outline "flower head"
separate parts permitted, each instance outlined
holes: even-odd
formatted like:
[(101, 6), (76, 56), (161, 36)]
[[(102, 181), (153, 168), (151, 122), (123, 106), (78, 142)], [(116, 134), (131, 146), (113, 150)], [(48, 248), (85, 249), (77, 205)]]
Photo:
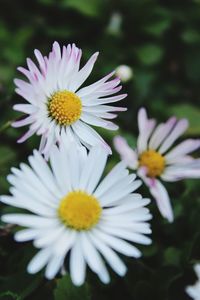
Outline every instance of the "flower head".
[(121, 65), (117, 67), (116, 70), (116, 75), (120, 78), (122, 82), (125, 82), (123, 83), (130, 81), (133, 76), (133, 72), (131, 68), (129, 67), (131, 66), (125, 65)]
[(27, 60), (28, 69), (19, 66), (18, 70), (27, 77), (28, 81), (15, 78), (16, 92), (24, 98), (28, 103), (15, 105), (14, 109), (29, 115), (25, 118), (13, 123), (14, 128), (29, 125), (29, 130), (18, 141), (19, 143), (23, 142), (35, 133), (41, 137), (40, 151), (48, 157), (50, 150), (53, 145), (62, 140), (75, 141), (83, 144), (88, 148), (94, 145), (101, 144), (111, 152), (110, 148), (90, 125), (97, 126), (111, 130), (115, 130), (119, 127), (112, 122), (108, 121), (118, 116), (112, 112), (125, 111), (125, 108), (106, 105), (118, 101), (126, 97), (126, 94), (111, 96), (121, 90), (120, 81), (118, 78), (108, 80), (115, 74), (113, 72), (96, 82), (83, 88), (80, 88), (92, 71), (95, 62), (99, 54), (96, 52), (80, 70), (80, 63), (82, 51), (73, 44), (62, 48), (55, 42), (48, 57), (44, 56), (37, 50), (34, 51), (39, 67), (29, 58)]
[(17, 224), (26, 228), (15, 233), (15, 240), (21, 242), (33, 240), (34, 246), (41, 249), (28, 265), (28, 273), (36, 273), (46, 265), (45, 276), (49, 279), (53, 279), (65, 262), (66, 255), (69, 254), (69, 271), (74, 284), (80, 285), (84, 282), (86, 271), (86, 264), (105, 283), (109, 282), (109, 275), (104, 260), (119, 276), (124, 276), (126, 272), (126, 266), (116, 252), (131, 257), (139, 258), (142, 254), (132, 243), (148, 244), (152, 242), (145, 234), (152, 233), (147, 221), (151, 219), (149, 211), (145, 206), (149, 203), (149, 199), (143, 199), (141, 195), (133, 192), (141, 185), (141, 180), (135, 180), (136, 174), (130, 175), (123, 161), (116, 165), (106, 177), (99, 182), (106, 164), (107, 152), (100, 147), (92, 147), (88, 155), (84, 147), (78, 147), (72, 143), (68, 149), (62, 142), (59, 148), (55, 145), (50, 154), (50, 166), (45, 160), (41, 154), (35, 150), (33, 155), (29, 157), (30, 166), (25, 164), (20, 164), (20, 169), (12, 168), (12, 174), (8, 176), (8, 180), (11, 184), (11, 196), (1, 196), (1, 202), (30, 211), (30, 213), (7, 214), (2, 216), (3, 221), (13, 224)]
[(138, 176), (140, 176), (148, 187), (156, 201), (161, 214), (171, 222), (173, 221), (173, 213), (167, 191), (160, 180), (171, 182), (177, 181), (186, 178), (200, 178), (200, 159), (194, 159), (188, 154), (200, 148), (200, 139), (189, 139), (181, 143), (177, 146), (173, 147), (174, 142), (185, 132), (188, 126), (188, 121), (184, 119), (178, 121), (175, 117), (170, 118), (166, 123), (159, 124), (156, 128), (156, 123), (154, 119), (148, 119), (145, 108), (140, 108), (138, 115), (139, 134), (137, 142), (137, 148), (134, 150), (130, 148), (124, 138), (118, 136), (114, 140), (114, 144), (121, 157), (131, 169), (137, 170)]
[(194, 268), (198, 279), (196, 283), (192, 286), (188, 286), (186, 289), (187, 294), (193, 299), (196, 300), (200, 300), (200, 264), (196, 264)]

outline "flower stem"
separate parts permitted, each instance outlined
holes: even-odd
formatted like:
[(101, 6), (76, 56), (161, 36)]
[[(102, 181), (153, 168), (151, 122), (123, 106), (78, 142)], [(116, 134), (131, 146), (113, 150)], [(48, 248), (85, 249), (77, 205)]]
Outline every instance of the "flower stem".
[(0, 127), (0, 134), (8, 129), (11, 125), (13, 121), (7, 121), (5, 124)]

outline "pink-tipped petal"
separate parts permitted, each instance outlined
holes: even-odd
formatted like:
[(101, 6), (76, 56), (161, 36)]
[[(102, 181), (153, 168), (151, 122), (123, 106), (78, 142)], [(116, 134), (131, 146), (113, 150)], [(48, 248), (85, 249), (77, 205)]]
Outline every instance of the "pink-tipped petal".
[(154, 119), (148, 119), (147, 114), (145, 108), (141, 108), (138, 113), (138, 122), (139, 134), (137, 144), (138, 152), (140, 153), (146, 150), (147, 148), (148, 141), (155, 127), (156, 123)]
[(17, 111), (24, 112), (22, 113), (30, 114), (36, 112), (36, 108), (32, 105), (28, 104), (17, 104), (13, 106), (13, 109)]
[(17, 128), (28, 125), (34, 122), (34, 117), (32, 116), (30, 116), (26, 118), (18, 121), (16, 121), (12, 123), (12, 127)]
[(159, 210), (162, 216), (168, 220), (169, 222), (173, 222), (174, 219), (173, 212), (169, 197), (167, 191), (163, 185), (159, 180), (155, 180), (153, 186), (150, 186), (150, 191), (152, 195), (155, 199)]
[(168, 163), (176, 162), (176, 159), (180, 157), (190, 153), (200, 148), (200, 140), (191, 139), (187, 139), (189, 140), (184, 141), (170, 151), (165, 157)]
[(175, 117), (171, 117), (166, 123), (158, 125), (151, 137), (149, 143), (149, 147), (150, 149), (154, 149), (156, 150), (161, 144), (168, 135), (174, 126), (176, 122), (176, 118)]
[(85, 112), (83, 112), (81, 116), (81, 120), (88, 124), (95, 126), (96, 126), (111, 130), (117, 130), (118, 128), (118, 126), (111, 122), (107, 121), (95, 116), (92, 114)]
[(34, 134), (34, 131), (30, 130), (28, 130), (21, 138), (17, 140), (17, 143), (23, 143), (25, 141)]
[(80, 70), (76, 76), (75, 80), (74, 80), (73, 84), (70, 85), (71, 90), (76, 91), (83, 83), (89, 76), (93, 68), (97, 58), (99, 54), (99, 52), (96, 52), (88, 61), (84, 67)]
[(148, 123), (147, 112), (146, 114), (146, 109), (142, 107), (142, 108), (139, 109), (138, 114), (138, 127), (140, 132), (144, 130), (145, 130), (146, 127)]
[(127, 166), (133, 169), (136, 169), (138, 164), (138, 158), (136, 152), (131, 149), (128, 144), (124, 138), (120, 136), (116, 136), (113, 140), (114, 146), (116, 150), (120, 155), (122, 160), (127, 164)]
[(53, 49), (55, 53), (56, 59), (60, 60), (61, 58), (61, 51), (59, 43), (58, 43), (56, 40), (53, 44), (52, 50)]
[(162, 176), (163, 180), (168, 181), (176, 181), (188, 178), (192, 178), (196, 179), (200, 178), (200, 160), (193, 160), (195, 161), (183, 164), (178, 164), (170, 166), (166, 168), (164, 173)]
[(188, 127), (188, 121), (185, 119), (181, 119), (183, 120), (179, 120), (169, 135), (163, 143), (158, 151), (162, 154), (166, 152), (179, 137), (185, 132)]
[(89, 145), (93, 146), (100, 145), (105, 148), (108, 153), (111, 154), (112, 154), (111, 148), (107, 145), (107, 144), (95, 130), (88, 125), (82, 122), (82, 121), (78, 121), (72, 125), (73, 130), (77, 135), (83, 144)]
[(146, 123), (146, 128), (141, 131), (140, 132), (138, 138), (137, 144), (138, 152), (141, 153), (146, 150), (147, 150), (148, 146), (148, 141), (150, 136), (154, 129), (156, 124), (155, 120), (151, 119), (153, 120), (148, 120)]

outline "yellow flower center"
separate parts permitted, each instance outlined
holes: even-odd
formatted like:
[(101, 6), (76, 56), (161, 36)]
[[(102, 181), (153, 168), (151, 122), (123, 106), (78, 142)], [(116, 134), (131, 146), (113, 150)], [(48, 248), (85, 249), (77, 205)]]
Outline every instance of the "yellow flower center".
[(153, 150), (147, 150), (142, 153), (139, 158), (139, 165), (147, 167), (147, 175), (150, 177), (155, 177), (161, 175), (165, 167), (165, 158), (159, 153)]
[(77, 121), (80, 118), (82, 110), (82, 103), (79, 97), (74, 93), (69, 91), (63, 90), (64, 91), (59, 91), (54, 93), (51, 97), (48, 104), (48, 108), (50, 116), (57, 121), (58, 124), (63, 125), (70, 125)]
[(101, 213), (102, 209), (99, 204), (98, 200), (92, 195), (90, 195), (83, 191), (73, 191), (68, 194), (63, 198), (61, 200), (60, 205), (58, 210), (58, 214), (60, 218), (65, 225), (70, 227), (76, 230), (87, 230), (93, 227), (99, 220)]

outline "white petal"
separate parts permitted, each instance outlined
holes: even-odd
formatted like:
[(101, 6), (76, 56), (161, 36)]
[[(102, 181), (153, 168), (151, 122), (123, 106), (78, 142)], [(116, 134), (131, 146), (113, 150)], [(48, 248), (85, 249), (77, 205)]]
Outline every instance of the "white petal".
[(59, 241), (59, 243), (56, 243), (54, 247), (54, 251), (55, 255), (59, 256), (66, 255), (67, 253), (71, 248), (74, 244), (76, 240), (78, 234), (77, 233), (75, 230), (71, 230), (66, 228), (66, 229)]
[(105, 167), (108, 155), (106, 151), (100, 147), (93, 147), (90, 151), (87, 159), (81, 173), (80, 182), (79, 188), (88, 191), (88, 193), (92, 193), (96, 187), (99, 181)]
[(52, 244), (52, 245), (57, 242), (59, 242), (59, 239), (65, 231), (66, 229), (67, 228), (63, 225), (61, 225), (57, 227), (52, 229), (52, 228), (48, 230), (48, 229), (44, 231), (43, 235), (41, 235), (36, 239), (34, 241), (34, 246), (38, 248), (46, 247)]
[(199, 263), (195, 265), (194, 268), (195, 271), (198, 278), (200, 279), (200, 264)]
[(123, 262), (115, 252), (103, 242), (96, 237), (95, 234), (89, 233), (89, 235), (95, 246), (104, 257), (113, 270), (120, 276), (124, 276), (127, 270), (127, 269), (124, 263)]
[(148, 199), (142, 199), (142, 197), (140, 195), (135, 198), (133, 193), (120, 201), (120, 203), (121, 205), (118, 204), (117, 206), (111, 208), (105, 209), (104, 208), (103, 214), (106, 215), (115, 215), (130, 211), (136, 209), (140, 207), (145, 206), (150, 203), (150, 200)]
[(101, 225), (103, 226), (100, 226), (99, 224), (98, 229), (102, 230), (105, 233), (111, 235), (113, 235), (119, 238), (127, 240), (133, 242), (146, 245), (150, 245), (151, 243), (151, 239), (141, 234), (133, 232), (131, 230), (119, 228), (114, 228)]
[(107, 191), (99, 197), (99, 199), (101, 203), (102, 206), (106, 206), (115, 205), (116, 202), (126, 197), (131, 193), (135, 191), (142, 183), (140, 180), (132, 181), (135, 179), (135, 175), (133, 173), (133, 176), (130, 175), (126, 177), (120, 182), (118, 182), (114, 185)]
[(147, 234), (151, 234), (152, 232), (151, 227), (150, 229), (150, 224), (145, 222), (139, 222), (141, 221), (136, 222), (130, 221), (119, 223), (117, 219), (115, 220), (111, 220), (107, 219), (109, 220), (101, 220), (99, 224), (109, 228), (113, 228), (117, 230), (120, 229), (128, 230), (133, 232)]
[[(28, 165), (22, 163), (21, 162), (20, 167), (22, 171), (21, 173), (18, 172), (17, 176), (18, 176), (20, 180), (25, 182), (36, 190), (37, 190), (39, 195), (37, 195), (38, 201), (42, 201), (40, 202), (49, 205), (47, 206), (55, 207), (55, 203), (57, 203), (54, 194), (51, 193), (40, 180), (38, 177)], [(15, 186), (17, 188), (21, 185), (19, 184)], [(13, 173), (16, 175), (12, 168)]]
[(83, 251), (81, 246), (80, 237), (78, 237), (74, 245), (71, 250), (70, 257), (70, 273), (72, 281), (75, 285), (79, 286), (83, 284), (85, 279), (86, 265), (85, 260), (83, 255)]
[[(29, 210), (29, 211), (45, 217), (55, 217), (56, 215), (55, 209), (52, 208), (48, 206), (46, 206), (37, 201), (37, 197), (34, 199), (25, 194), (23, 195), (22, 193), (20, 198), (16, 195), (17, 197), (6, 196), (2, 196), (0, 201), (9, 205), (17, 207), (22, 208)], [(20, 195), (20, 193), (17, 194)]]
[(95, 196), (98, 197), (99, 197), (104, 193), (112, 186), (118, 181), (121, 180), (128, 175), (129, 172), (128, 171), (124, 162), (120, 162), (114, 167), (102, 181), (97, 188), (95, 192)]
[(25, 214), (6, 214), (2, 216), (2, 221), (7, 223), (16, 224), (22, 226), (38, 228), (42, 227), (46, 227), (55, 226), (58, 224), (58, 220), (53, 218), (46, 218), (33, 215)]
[(31, 229), (23, 229), (25, 230), (21, 230), (15, 233), (14, 237), (16, 241), (20, 242), (24, 242), (35, 239), (38, 235), (40, 231), (39, 230)]
[(137, 222), (141, 221), (141, 222), (149, 220), (152, 218), (151, 214), (149, 213), (149, 209), (145, 208), (137, 208), (139, 209), (135, 209), (129, 212), (124, 212), (120, 214), (114, 215), (108, 215), (104, 214), (104, 211), (103, 211), (101, 219), (104, 221), (109, 221), (113, 223), (115, 223), (118, 221), (119, 223), (126, 222), (130, 223), (131, 222)]
[(96, 237), (109, 246), (114, 249), (114, 250), (127, 256), (139, 258), (141, 255), (141, 253), (137, 248), (121, 239), (115, 237), (108, 234), (106, 234), (95, 228), (92, 232)]
[(60, 194), (59, 189), (57, 188), (55, 180), (51, 171), (47, 163), (41, 155), (35, 150), (34, 151), (34, 156), (31, 156), (29, 157), (29, 161), (33, 169), (37, 175), (46, 187), (49, 190), (56, 196)]
[(198, 281), (192, 286), (188, 286), (186, 289), (187, 294), (193, 299), (196, 300), (200, 300), (200, 282)]
[(27, 267), (27, 271), (32, 274), (36, 273), (42, 269), (47, 263), (49, 261), (52, 254), (51, 249), (49, 248), (45, 248), (41, 250), (40, 250), (33, 258), (29, 263)]
[(63, 264), (64, 260), (65, 257), (61, 256), (55, 256), (50, 259), (48, 263), (46, 268), (45, 273), (46, 278), (48, 278), (50, 280), (54, 278)]
[(100, 255), (94, 246), (87, 233), (82, 232), (81, 235), (81, 242), (84, 256), (91, 270), (97, 274), (99, 276), (103, 283), (107, 283), (111, 280), (110, 279), (108, 272), (102, 259)]

